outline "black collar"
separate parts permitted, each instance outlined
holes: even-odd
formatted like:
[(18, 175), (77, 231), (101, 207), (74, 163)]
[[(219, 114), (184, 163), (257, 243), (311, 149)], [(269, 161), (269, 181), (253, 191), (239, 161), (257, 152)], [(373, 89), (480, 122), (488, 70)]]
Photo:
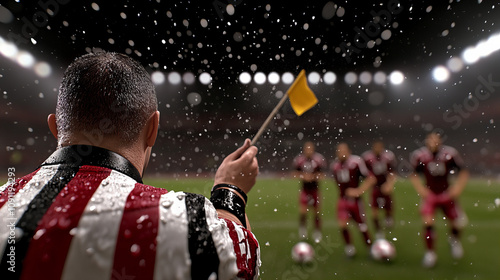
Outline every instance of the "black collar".
[(103, 167), (112, 169), (127, 175), (142, 184), (142, 179), (140, 174), (133, 164), (124, 157), (112, 151), (99, 147), (87, 145), (73, 145), (63, 147), (56, 150), (41, 166), (59, 164), (66, 164), (72, 166), (78, 166), (89, 165)]

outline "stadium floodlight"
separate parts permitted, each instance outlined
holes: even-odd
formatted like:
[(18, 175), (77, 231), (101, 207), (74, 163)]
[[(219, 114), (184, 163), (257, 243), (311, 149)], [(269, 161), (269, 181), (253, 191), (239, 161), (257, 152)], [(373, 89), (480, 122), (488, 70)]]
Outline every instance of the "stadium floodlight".
[(390, 82), (395, 85), (400, 85), (404, 80), (404, 74), (401, 72), (397, 70), (396, 70), (392, 72), (389, 77)]
[(201, 74), (200, 73), (199, 80), (202, 84), (207, 85), (211, 83), (212, 78), (210, 74), (206, 72), (205, 72)]
[(276, 72), (273, 72), (269, 73), (269, 74), (267, 78), (269, 82), (269, 83), (274, 84), (275, 84), (279, 83), (280, 79), (280, 75)]
[(358, 78), (356, 73), (355, 73), (351, 71), (351, 72), (346, 73), (345, 77), (344, 78), (345, 82), (350, 85), (352, 85), (356, 83)]
[(448, 69), (452, 72), (456, 72), (454, 73), (461, 71), (463, 68), (464, 64), (461, 58), (457, 57), (453, 57), (448, 60), (447, 65)]
[(318, 84), (320, 81), (321, 77), (318, 72), (312, 71), (314, 72), (309, 73), (308, 78), (309, 83), (314, 84)]
[(386, 83), (387, 79), (387, 75), (382, 71), (379, 71), (374, 74), (373, 79), (376, 84), (382, 85)]
[(174, 72), (169, 73), (168, 78), (169, 83), (176, 85), (180, 83), (182, 79), (180, 74), (179, 73), (174, 71)]
[(480, 57), (480, 56), (475, 47), (470, 47), (466, 49), (465, 49), (463, 53), (462, 52), (462, 57), (465, 63), (470, 64), (472, 64), (478, 61)]
[(164, 83), (165, 79), (165, 78), (164, 74), (160, 71), (156, 71), (151, 74), (151, 79), (154, 85), (160, 85)]
[(362, 84), (366, 85), (370, 84), (372, 80), (372, 76), (370, 72), (366, 71), (364, 71), (359, 75), (359, 79)]
[(47, 77), (52, 73), (52, 69), (50, 65), (48, 63), (44, 62), (39, 62), (35, 64), (33, 68), (36, 74), (41, 77), (43, 78)]
[(4, 39), (0, 37), (0, 53), (6, 57), (11, 59), (15, 59), (18, 52), (18, 49), (15, 44), (12, 43), (4, 40)]
[(324, 83), (329, 85), (334, 84), (337, 78), (335, 73), (330, 71), (324, 74), (323, 79)]
[(19, 51), (16, 57), (16, 59), (19, 65), (25, 68), (29, 68), (33, 66), (35, 64), (35, 60), (33, 56), (29, 53), (25, 51)]
[(251, 75), (247, 72), (242, 72), (239, 76), (239, 80), (242, 84), (246, 84), (250, 83), (252, 79)]
[(256, 83), (260, 85), (265, 83), (266, 81), (266, 75), (262, 72), (258, 72), (254, 75), (254, 79), (255, 83)]
[(445, 67), (440, 65), (440, 66), (435, 67), (432, 73), (434, 79), (439, 82), (443, 82), (447, 80), (450, 76), (450, 74), (449, 70)]
[(293, 83), (294, 79), (294, 78), (293, 74), (289, 72), (285, 72), (282, 76), (282, 82), (285, 84), (289, 84)]
[(182, 77), (182, 79), (185, 84), (190, 85), (194, 83), (196, 79), (195, 78), (194, 74), (190, 72), (185, 72)]

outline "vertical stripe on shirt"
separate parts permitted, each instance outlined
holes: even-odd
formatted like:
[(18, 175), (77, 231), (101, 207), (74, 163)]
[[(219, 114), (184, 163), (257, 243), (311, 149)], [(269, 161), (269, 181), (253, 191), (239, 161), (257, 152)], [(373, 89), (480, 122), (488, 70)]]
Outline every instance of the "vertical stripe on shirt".
[(234, 279), (239, 271), (236, 263), (235, 247), (229, 233), (228, 225), (229, 221), (218, 218), (218, 214), (212, 203), (206, 198), (204, 198), (204, 206), (208, 229), (210, 230), (216, 249), (219, 261), (218, 274), (219, 279)]
[[(23, 264), (26, 268), (22, 276), (23, 279), (34, 279), (42, 275), (48, 279), (60, 279), (62, 274), (67, 253), (73, 236), (72, 233), (77, 226), (84, 209), (96, 190), (104, 179), (109, 176), (111, 170), (101, 167), (85, 166), (80, 169), (76, 175), (61, 191), (55, 199), (39, 223)], [(88, 180), (90, 173), (93, 180)]]
[(22, 236), (13, 245), (11, 243), (9, 247), (14, 249), (16, 256), (16, 269), (14, 273), (7, 270), (10, 265), (6, 262), (9, 258), (6, 253), (10, 250), (5, 250), (0, 265), (0, 275), (2, 279), (6, 276), (2, 273), (8, 273), (9, 279), (19, 279), (23, 268), (23, 262), (28, 250), (31, 241), (35, 233), (37, 227), (40, 221), (47, 211), (56, 197), (68, 182), (72, 180), (78, 170), (78, 167), (64, 165), (60, 165), (56, 173), (34, 198), (29, 204), (26, 210), (15, 226), (22, 232)]
[(73, 236), (64, 267), (63, 273), (61, 279), (74, 280), (86, 279), (99, 280), (109, 280), (113, 275), (117, 274), (114, 278), (118, 280), (120, 275), (126, 280), (126, 271), (112, 271), (114, 253), (118, 231), (124, 207), (129, 194), (135, 186), (136, 181), (128, 176), (113, 170), (109, 176), (100, 185), (86, 206), (75, 231), (72, 232)]
[[(24, 212), (31, 199), (36, 196), (41, 189), (51, 178), (55, 173), (57, 169), (51, 168), (52, 169), (42, 168), (18, 180), (14, 187), (16, 190), (16, 195), (9, 197), (8, 190), (6, 190), (7, 197), (5, 197), (6, 201), (0, 209), (0, 220), (4, 226), (0, 226), (0, 252), (0, 256), (4, 256), (4, 249), (8, 247), (10, 253), (10, 244), (16, 241), (19, 236), (16, 235), (21, 232), (15, 230), (15, 225)], [(18, 194), (20, 190), (22, 194)]]
[(191, 258), (192, 265), (191, 268), (191, 275), (193, 279), (207, 279), (214, 273), (218, 275), (219, 260), (212, 236), (212, 235), (208, 228), (205, 212), (205, 197), (197, 194), (187, 193), (186, 196), (186, 204), (188, 224), (189, 251)]
[(191, 274), (191, 262), (188, 247), (188, 222), (186, 212), (185, 193), (171, 191), (161, 196), (159, 210), (160, 220), (158, 228), (156, 258), (154, 279), (163, 279), (167, 276), (171, 279), (192, 279)]
[(118, 234), (114, 258), (113, 270), (118, 272), (126, 269), (127, 275), (133, 277), (147, 279), (153, 279), (156, 253), (159, 213), (158, 207), (161, 195), (167, 192), (165, 189), (161, 189), (137, 183), (127, 198)]

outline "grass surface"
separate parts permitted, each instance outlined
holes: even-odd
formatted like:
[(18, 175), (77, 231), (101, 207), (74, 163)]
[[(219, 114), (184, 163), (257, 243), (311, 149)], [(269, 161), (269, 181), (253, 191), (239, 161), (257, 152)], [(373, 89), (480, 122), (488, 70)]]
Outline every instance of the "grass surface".
[[(438, 263), (434, 269), (424, 269), (421, 265), (424, 249), (423, 239), (419, 234), (422, 228), (418, 211), (419, 199), (409, 182), (405, 180), (398, 180), (394, 194), (396, 226), (385, 236), (396, 245), (397, 257), (390, 263), (371, 260), (367, 249), (362, 243), (362, 236), (352, 225), (350, 231), (358, 253), (352, 260), (344, 256), (343, 249), (344, 245), (337, 225), (335, 212), (338, 192), (332, 180), (324, 180), (321, 185), (322, 194), (323, 242), (313, 245), (316, 251), (315, 261), (308, 265), (296, 265), (291, 258), (291, 249), (298, 241), (298, 200), (299, 182), (293, 179), (259, 179), (249, 196), (249, 203), (247, 210), (253, 231), (260, 242), (262, 263), (261, 279), (499, 279), (500, 271), (500, 208), (495, 205), (495, 200), (500, 198), (500, 183), (483, 180), (471, 180), (459, 201), (469, 218), (469, 223), (462, 234), (462, 241), (465, 252), (464, 258), (458, 261), (452, 260), (447, 239), (449, 230), (441, 212), (438, 212), (436, 226)], [(145, 183), (171, 190), (200, 193), (208, 196), (213, 181), (202, 179), (149, 179)], [(372, 233), (371, 210), (365, 207), (368, 223)], [(312, 229), (312, 220), (309, 216), (308, 223)]]

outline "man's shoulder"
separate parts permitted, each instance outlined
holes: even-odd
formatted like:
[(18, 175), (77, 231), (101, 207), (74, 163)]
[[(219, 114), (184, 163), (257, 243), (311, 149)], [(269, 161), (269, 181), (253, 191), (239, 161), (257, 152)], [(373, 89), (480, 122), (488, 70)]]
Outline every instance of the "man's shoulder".
[(395, 154), (390, 150), (385, 150), (382, 154), (385, 159), (389, 161), (391, 161), (395, 159)]
[(361, 154), (361, 156), (365, 161), (373, 159), (375, 157), (373, 151), (369, 150), (366, 151)]
[(424, 146), (413, 151), (411, 155), (412, 155), (413, 158), (418, 158), (427, 156), (432, 155), (432, 154), (428, 148)]
[(364, 166), (364, 161), (360, 156), (356, 155), (350, 155), (348, 159), (347, 158), (347, 163), (351, 166), (363, 164)]
[(444, 153), (451, 156), (455, 156), (459, 154), (457, 150), (453, 147), (445, 145), (442, 145), (441, 149), (440, 149), (442, 153)]

